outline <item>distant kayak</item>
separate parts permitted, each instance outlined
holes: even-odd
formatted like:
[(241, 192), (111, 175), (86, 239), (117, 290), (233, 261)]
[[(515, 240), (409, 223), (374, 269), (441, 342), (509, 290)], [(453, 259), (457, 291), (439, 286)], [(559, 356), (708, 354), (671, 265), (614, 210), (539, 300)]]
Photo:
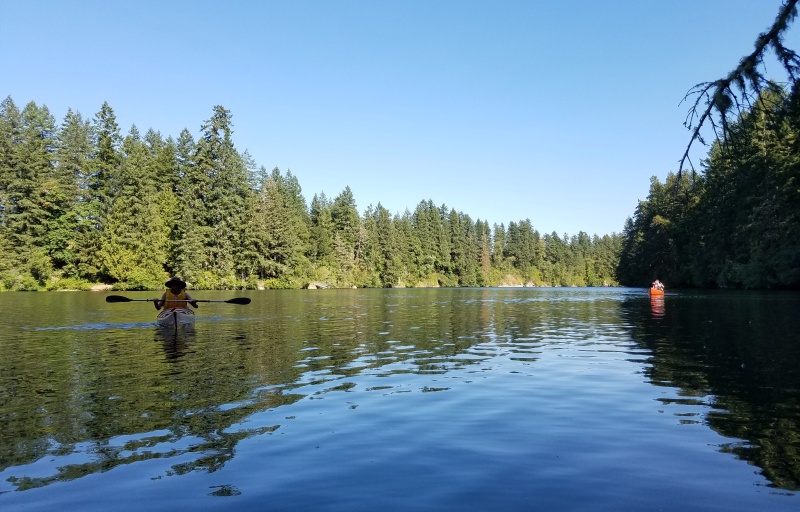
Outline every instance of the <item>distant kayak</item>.
[(175, 326), (189, 324), (193, 324), (196, 316), (192, 310), (185, 308), (170, 308), (159, 312), (157, 319), (157, 324), (164, 326)]
[(662, 290), (654, 288), (651, 287), (649, 290), (650, 295), (653, 296), (662, 296), (664, 295), (664, 291), (662, 288)]

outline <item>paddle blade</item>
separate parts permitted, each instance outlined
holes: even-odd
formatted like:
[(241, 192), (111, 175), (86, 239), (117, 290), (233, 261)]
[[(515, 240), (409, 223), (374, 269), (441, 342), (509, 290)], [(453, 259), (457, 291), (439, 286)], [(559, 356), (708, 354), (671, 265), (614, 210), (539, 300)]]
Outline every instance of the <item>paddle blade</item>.
[(113, 303), (126, 302), (130, 302), (134, 299), (131, 299), (127, 297), (116, 295), (111, 295), (106, 297), (106, 302)]
[(226, 300), (225, 302), (227, 303), (245, 305), (250, 303), (252, 299), (248, 298), (233, 298), (235, 299)]

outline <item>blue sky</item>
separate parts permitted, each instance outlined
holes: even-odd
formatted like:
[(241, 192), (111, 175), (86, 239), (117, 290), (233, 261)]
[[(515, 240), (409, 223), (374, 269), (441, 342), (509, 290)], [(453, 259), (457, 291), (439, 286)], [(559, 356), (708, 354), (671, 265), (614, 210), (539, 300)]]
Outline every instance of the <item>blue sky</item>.
[[(651, 175), (663, 180), (676, 167), (690, 136), (683, 124), (689, 104), (680, 102), (693, 85), (725, 76), (774, 20), (781, 2), (775, 0), (572, 1), (370, 0), (304, 1), (84, 1), (0, 0), (2, 72), (0, 97), (10, 96), (20, 108), (31, 101), (47, 106), (60, 124), (69, 107), (90, 119), (106, 100), (114, 110), (123, 135), (135, 124), (141, 132), (151, 128), (175, 139), (185, 127), (196, 137), (215, 104), (231, 110), (236, 148), (249, 151), (259, 166), (289, 170), (299, 179), (306, 200), (323, 191), (331, 200), (349, 185), (361, 210), (380, 203), (395, 214), (429, 199), (493, 224), (529, 218), (539, 232), (606, 234), (620, 231), (648, 190)], [(798, 50), (798, 28), (793, 28), (785, 41)], [(707, 152), (701, 146), (694, 154), (695, 163)]]

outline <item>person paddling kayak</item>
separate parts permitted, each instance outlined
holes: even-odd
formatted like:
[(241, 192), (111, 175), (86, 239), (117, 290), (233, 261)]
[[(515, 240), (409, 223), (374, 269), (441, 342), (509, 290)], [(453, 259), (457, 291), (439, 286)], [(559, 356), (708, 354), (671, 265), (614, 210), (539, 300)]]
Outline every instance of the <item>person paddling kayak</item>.
[(173, 277), (164, 284), (168, 289), (164, 293), (160, 299), (153, 299), (154, 304), (156, 309), (184, 308), (187, 303), (197, 309), (198, 305), (190, 296), (186, 291), (186, 283), (178, 277)]

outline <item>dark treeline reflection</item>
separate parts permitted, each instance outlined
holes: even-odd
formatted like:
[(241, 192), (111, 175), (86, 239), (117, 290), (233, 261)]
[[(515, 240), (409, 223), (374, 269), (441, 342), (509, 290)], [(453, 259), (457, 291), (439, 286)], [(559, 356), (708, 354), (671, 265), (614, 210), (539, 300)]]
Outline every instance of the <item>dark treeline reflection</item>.
[[(152, 308), (130, 308), (132, 323), (91, 324), (94, 315), (106, 314), (119, 320), (119, 305), (93, 305), (101, 311), (75, 307), (73, 311), (88, 311), (86, 318), (55, 319), (55, 328), (35, 329), (22, 326), (1, 344), (0, 373), (0, 473), (18, 490), (76, 478), (145, 459), (181, 459), (171, 466), (170, 475), (198, 470), (215, 471), (232, 458), (239, 440), (279, 430), (285, 415), (261, 415), (269, 419), (252, 420), (254, 415), (332, 391), (390, 389), (401, 379), (380, 378), (444, 373), (467, 368), (498, 353), (534, 365), (545, 342), (590, 340), (601, 326), (619, 326), (618, 297), (605, 300), (571, 300), (568, 292), (552, 291), (544, 296), (512, 290), (471, 289), (425, 290), (344, 290), (243, 292), (253, 297), (251, 306), (225, 309), (201, 308), (196, 327), (164, 332), (152, 324)], [(52, 296), (26, 296), (24, 309), (49, 307), (29, 301), (52, 300)], [(59, 296), (60, 311), (66, 300), (85, 300), (86, 295)]]
[(688, 292), (652, 301), (630, 300), (623, 303), (623, 315), (634, 325), (633, 335), (637, 343), (652, 351), (651, 366), (646, 370), (652, 384), (678, 387), (685, 403), (710, 407), (704, 419), (707, 425), (725, 437), (741, 439), (722, 446), (722, 450), (760, 467), (764, 476), (776, 487), (791, 490), (800, 490), (800, 343), (800, 296), (787, 293), (732, 292), (694, 293)]

